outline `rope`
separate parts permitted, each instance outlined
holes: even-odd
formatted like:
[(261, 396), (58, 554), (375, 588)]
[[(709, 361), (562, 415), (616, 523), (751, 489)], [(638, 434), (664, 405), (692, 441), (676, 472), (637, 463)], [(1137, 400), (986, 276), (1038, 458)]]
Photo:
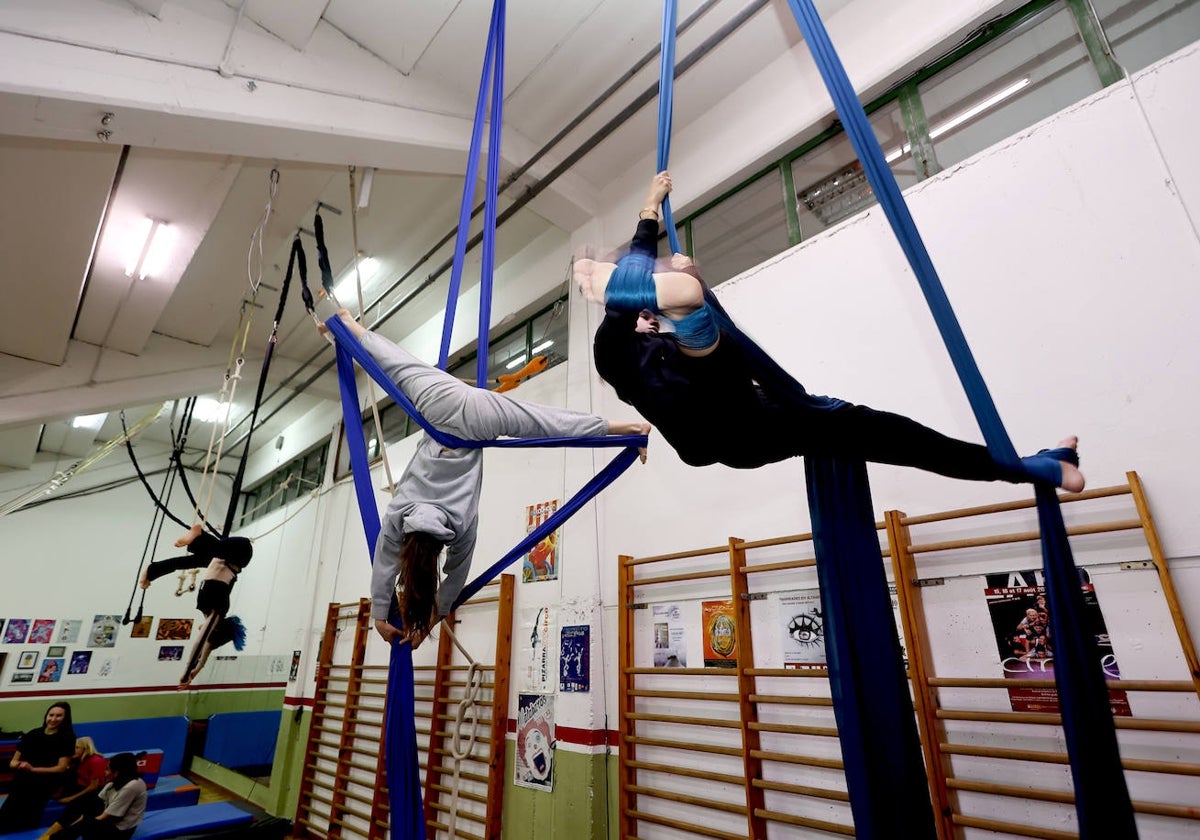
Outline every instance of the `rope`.
[[(454, 761), (448, 824), (448, 833), (451, 840), (457, 837), (456, 826), (458, 811), (458, 797), (460, 782), (461, 762), (469, 758), (478, 740), (479, 719), (476, 709), (478, 696), (483, 684), (483, 666), (473, 658), (451, 628), (452, 620), (445, 620), (442, 625), (444, 631), (469, 663), (466, 679), (465, 695), (456, 706), (455, 717), (455, 726), (452, 736), (450, 751)], [(465, 720), (470, 717), (470, 733), (464, 748), (462, 736)], [(499, 725), (494, 720), (492, 726)]]

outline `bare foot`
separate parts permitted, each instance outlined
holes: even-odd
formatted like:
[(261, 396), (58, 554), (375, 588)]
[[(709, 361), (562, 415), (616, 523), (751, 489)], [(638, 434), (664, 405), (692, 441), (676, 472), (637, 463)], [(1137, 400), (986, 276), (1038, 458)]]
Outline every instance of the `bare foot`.
[(148, 569), (143, 569), (143, 570), (139, 579), (139, 585), (141, 589), (148, 590), (152, 584), (148, 576)]
[[(186, 534), (175, 541), (175, 546), (181, 548), (190, 545), (202, 532), (202, 525), (198, 523), (192, 526)], [(148, 588), (148, 583), (141, 588)]]
[[(1062, 477), (1061, 488), (1069, 492), (1076, 493), (1080, 492), (1084, 489), (1086, 481), (1084, 476), (1077, 466), (1066, 461), (1061, 461)], [(1070, 436), (1059, 442), (1058, 448), (1078, 449), (1078, 436)]]
[(604, 301), (607, 284), (612, 272), (617, 268), (615, 263), (598, 261), (588, 258), (579, 258), (573, 263), (572, 270), (574, 282), (580, 290), (589, 301), (600, 303)]

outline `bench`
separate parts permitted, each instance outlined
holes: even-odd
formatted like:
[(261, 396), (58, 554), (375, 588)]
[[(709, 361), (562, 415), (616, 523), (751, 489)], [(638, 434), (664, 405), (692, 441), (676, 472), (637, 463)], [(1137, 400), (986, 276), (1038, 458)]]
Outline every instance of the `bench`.
[[(213, 802), (146, 813), (142, 823), (133, 834), (133, 840), (161, 840), (172, 837), (197, 834), (249, 823), (254, 819), (252, 814), (228, 802)], [(43, 833), (41, 828), (4, 835), (5, 840), (36, 840)]]

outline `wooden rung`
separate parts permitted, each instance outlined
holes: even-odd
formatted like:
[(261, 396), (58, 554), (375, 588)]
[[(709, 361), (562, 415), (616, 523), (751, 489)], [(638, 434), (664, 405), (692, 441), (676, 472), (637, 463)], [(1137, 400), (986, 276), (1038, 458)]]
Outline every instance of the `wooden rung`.
[[(458, 793), (459, 798), (485, 805), (489, 802), (489, 797), (466, 790), (459, 790)], [(429, 785), (434, 790), (449, 795), (453, 795), (453, 789), (447, 786), (439, 784)]]
[(636, 785), (625, 785), (625, 790), (631, 793), (658, 799), (745, 816), (748, 812), (745, 804), (730, 803), (710, 798), (699, 797), (666, 790), (661, 788), (653, 788)]
[(737, 676), (737, 669), (708, 667), (702, 668), (677, 668), (655, 667), (632, 667), (623, 669), (623, 673), (630, 675), (688, 676)]
[(806, 677), (828, 678), (829, 673), (827, 668), (819, 668), (788, 669), (770, 668), (747, 668), (744, 672), (747, 676), (756, 677), (783, 677), (787, 678)]
[[(1048, 680), (1027, 678), (1012, 679), (996, 678), (959, 678), (931, 677), (926, 682), (933, 687), (966, 688), (1043, 688), (1052, 683)], [(1195, 691), (1195, 684), (1190, 681), (1148, 680), (1128, 680), (1108, 679), (1105, 683), (1110, 690), (1158, 692), (1177, 692), (1190, 693)]]
[(768, 790), (796, 795), (827, 799), (844, 802), (849, 802), (849, 795), (846, 791), (760, 779), (754, 779), (751, 783), (753, 787)]
[(347, 666), (353, 671), (362, 671), (385, 672), (389, 670), (390, 665), (351, 664), (353, 665)]
[[(901, 517), (901, 525), (912, 526), (975, 516), (1034, 508), (1037, 504), (1033, 498), (1019, 501), (984, 505), (912, 517)], [(1066, 503), (1131, 494), (1129, 485), (1116, 485), (1089, 490), (1075, 494), (1059, 494), (1059, 503)]]
[[(918, 554), (977, 547), (981, 547), (1041, 540), (1041, 531), (1026, 531), (1013, 533), (911, 545), (907, 549), (913, 554)], [(1066, 529), (1068, 536), (1078, 536), (1113, 532), (1127, 530), (1141, 530), (1143, 526), (1140, 519), (1131, 519), (1102, 523), (1074, 526)]]
[[(940, 746), (942, 752), (955, 755), (996, 758), (1068, 765), (1068, 756), (1064, 753), (1057, 753), (1019, 749), (975, 746), (942, 742)], [(1127, 758), (1120, 760), (1124, 770), (1193, 776), (1200, 776), (1200, 764)]]
[(674, 749), (740, 757), (743, 753), (742, 747), (727, 747), (689, 742), (678, 742), (634, 736), (626, 736), (625, 743)]
[[(475, 773), (460, 769), (460, 779), (471, 781), (487, 785), (491, 782), (487, 775)], [(439, 772), (447, 776), (453, 776), (453, 768), (451, 763), (443, 764), (439, 762), (435, 762), (435, 766)], [(423, 770), (428, 771), (428, 766), (425, 762), (418, 766)]]
[(682, 699), (705, 700), (717, 702), (731, 702), (736, 703), (740, 701), (739, 695), (732, 693), (716, 693), (634, 689), (630, 689), (625, 693), (629, 696), (668, 699)]
[[(460, 697), (440, 696), (436, 699), (439, 704), (456, 704), (462, 701), (464, 698)], [(473, 702), (477, 705), (490, 707), (494, 705), (493, 700), (483, 700), (477, 699)]]
[(813, 697), (778, 695), (770, 695), (750, 694), (748, 700), (752, 703), (779, 705), (796, 705), (809, 706), (832, 707), (833, 703), (832, 698), (826, 697)]
[[(1013, 723), (1062, 726), (1061, 715), (1049, 713), (1017, 712), (981, 712), (945, 709), (938, 709), (935, 714), (939, 719), (961, 721)], [(1200, 733), (1200, 721), (1190, 721), (1166, 719), (1137, 718), (1121, 716), (1113, 716), (1113, 722), (1116, 729), (1185, 733)]]
[(736, 834), (722, 831), (706, 826), (698, 825), (636, 810), (630, 810), (625, 813), (630, 818), (677, 829), (686, 832), (720, 840), (745, 840), (745, 834)]
[[(460, 809), (458, 813), (458, 821), (466, 819), (476, 823), (486, 823), (486, 814), (480, 814), (472, 811)], [(434, 810), (448, 814), (450, 811), (450, 806), (435, 800), (430, 803), (430, 807)]]
[(718, 578), (728, 578), (730, 574), (729, 568), (706, 571), (696, 571), (667, 575), (642, 577), (635, 580), (634, 584), (639, 587), (667, 583)]
[(822, 727), (786, 724), (764, 723), (756, 721), (748, 722), (748, 728), (753, 731), (767, 732), (822, 737), (838, 737), (838, 729), (831, 727)]
[(849, 836), (855, 836), (855, 831), (853, 826), (805, 817), (791, 815), (780, 812), (763, 809), (755, 809), (755, 816), (774, 822), (816, 829), (827, 832)]
[[(478, 741), (472, 748), (472, 750), (481, 749), (485, 751), (485, 755), (477, 755), (473, 752), (466, 757), (459, 760), (465, 762), (473, 762), (487, 764), (490, 762), (490, 755), (487, 754), (489, 745), (484, 741)], [(455, 758), (449, 749), (438, 749), (433, 752), (437, 755), (446, 757), (452, 760)]]
[(787, 753), (772, 752), (757, 750), (750, 750), (751, 757), (767, 761), (772, 761), (782, 763), (821, 767), (829, 769), (844, 769), (842, 758), (828, 758)]
[(985, 829), (991, 831), (1047, 840), (1079, 840), (1078, 833), (1023, 825), (995, 820), (968, 816), (959, 814), (952, 814), (951, 819), (954, 824), (966, 827)]
[(696, 726), (741, 729), (741, 721), (709, 718), (666, 715), (630, 712), (623, 712), (622, 716), (627, 720), (638, 721), (648, 721)]
[(802, 560), (787, 561), (765, 564), (739, 566), (739, 572), (746, 575), (769, 572), (801, 569), (814, 567), (816, 564), (816, 559), (800, 559)]
[[(1075, 801), (1073, 793), (1069, 791), (1055, 791), (956, 778), (947, 778), (946, 783), (949, 788), (1014, 798), (1039, 800), (1069, 805), (1073, 805)], [(1133, 800), (1132, 805), (1135, 812), (1183, 819), (1200, 820), (1200, 807), (1175, 804)]]
[(665, 765), (637, 760), (627, 760), (624, 765), (627, 767), (646, 771), (706, 780), (741, 786), (745, 783), (743, 777), (737, 775), (716, 773), (711, 771), (691, 768), (675, 765)]
[(729, 554), (729, 545), (724, 545), (708, 548), (637, 558), (631, 558), (623, 561), (622, 565), (627, 567), (673, 560), (725, 554)]
[(475, 598), (463, 603), (459, 608), (478, 606), (491, 603), (497, 603), (501, 600), (499, 596), (491, 596), (493, 597)]
[(800, 542), (810, 542), (814, 539), (812, 533), (803, 533), (805, 534), (789, 535), (753, 541), (741, 541), (737, 543), (737, 548), (747, 551), (759, 548), (772, 547)]
[[(457, 836), (466, 840), (486, 840), (482, 836), (463, 831), (456, 826), (455, 833)], [(426, 822), (427, 827), (431, 827), (437, 831), (449, 833), (449, 825), (432, 820)]]

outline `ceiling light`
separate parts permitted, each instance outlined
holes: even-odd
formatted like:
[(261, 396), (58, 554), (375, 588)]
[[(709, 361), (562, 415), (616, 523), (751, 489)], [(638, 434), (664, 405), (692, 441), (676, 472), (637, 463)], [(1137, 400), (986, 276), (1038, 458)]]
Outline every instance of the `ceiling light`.
[[(928, 130), (930, 139), (935, 139), (951, 131), (966, 122), (1006, 100), (1027, 86), (1031, 81), (1031, 77), (1023, 77), (981, 101)], [(886, 162), (891, 163), (911, 151), (911, 145), (906, 143), (901, 147), (892, 151), (885, 156)]]
[(164, 221), (150, 217), (145, 217), (137, 223), (130, 232), (126, 251), (125, 272), (126, 276), (144, 279), (148, 276), (160, 274), (164, 268), (177, 235), (176, 229)]
[(554, 344), (554, 340), (548, 339), (532, 347), (531, 352), (535, 354), (550, 347)]
[(71, 427), (75, 429), (87, 429), (93, 431), (98, 431), (107, 417), (107, 413), (102, 413), (98, 414), (76, 416), (71, 423)]
[(505, 370), (511, 370), (526, 364), (526, 357), (524, 354), (514, 357), (505, 364)]
[(212, 398), (207, 397), (197, 399), (193, 407), (192, 414), (194, 420), (203, 423), (210, 423), (224, 420), (227, 413), (227, 404)]
[[(353, 260), (348, 268), (334, 287), (334, 295), (340, 300), (343, 296), (357, 295), (357, 288), (355, 266)], [(364, 284), (372, 277), (379, 267), (379, 262), (376, 258), (368, 256), (361, 256), (358, 260), (358, 275), (362, 277)]]

